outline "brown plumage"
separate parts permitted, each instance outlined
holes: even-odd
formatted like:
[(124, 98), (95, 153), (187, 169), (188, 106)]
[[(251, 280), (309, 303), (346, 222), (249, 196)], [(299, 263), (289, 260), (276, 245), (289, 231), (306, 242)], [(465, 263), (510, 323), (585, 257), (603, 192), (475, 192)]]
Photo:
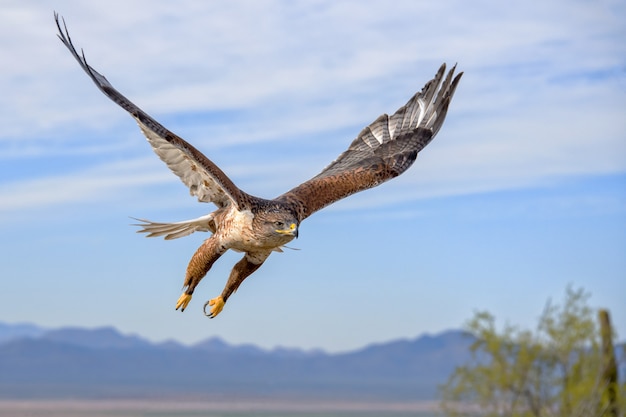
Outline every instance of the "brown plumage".
[[(378, 185), (401, 174), (411, 166), (419, 153), (436, 135), (444, 121), (449, 104), (462, 74), (454, 75), (454, 68), (445, 75), (445, 63), (441, 66), (435, 77), (391, 116), (384, 114), (362, 130), (346, 151), (316, 176), (274, 199), (268, 200), (249, 195), (237, 187), (218, 166), (186, 141), (168, 130), (121, 94), (99, 73), (87, 64), (84, 54), (79, 54), (74, 47), (64, 22), (62, 28), (56, 12), (55, 18), (61, 40), (100, 90), (133, 117), (156, 153), (201, 202), (212, 202), (218, 207), (216, 211), (196, 219), (173, 223), (161, 223), (138, 219), (142, 228), (139, 232), (146, 233), (148, 237), (162, 236), (166, 239), (174, 239), (199, 231), (212, 232), (211, 236), (200, 246), (189, 262), (184, 282), (184, 290), (175, 307), (182, 311), (186, 308), (196, 287), (218, 258), (229, 249), (246, 253), (233, 269), (221, 295), (205, 303), (205, 312), (210, 318), (219, 314), (228, 298), (248, 276), (258, 269), (273, 251), (282, 251), (281, 247), (298, 236), (298, 228), (301, 222), (315, 212), (336, 201), (355, 193)], [(212, 308), (206, 313), (207, 306)]]

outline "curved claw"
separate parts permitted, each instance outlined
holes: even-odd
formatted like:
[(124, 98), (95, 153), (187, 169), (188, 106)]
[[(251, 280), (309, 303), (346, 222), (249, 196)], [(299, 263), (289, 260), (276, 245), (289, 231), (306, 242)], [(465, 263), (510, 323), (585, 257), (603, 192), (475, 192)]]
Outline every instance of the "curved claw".
[[(215, 318), (222, 310), (224, 306), (225, 302), (222, 296), (219, 296), (215, 298), (208, 301), (204, 304), (204, 313), (207, 317), (211, 318)], [(212, 306), (210, 311), (208, 314), (206, 311), (207, 306)]]
[(176, 305), (176, 310), (181, 309), (182, 313), (188, 305), (191, 300), (192, 296), (193, 295), (189, 294), (183, 293), (179, 298)]

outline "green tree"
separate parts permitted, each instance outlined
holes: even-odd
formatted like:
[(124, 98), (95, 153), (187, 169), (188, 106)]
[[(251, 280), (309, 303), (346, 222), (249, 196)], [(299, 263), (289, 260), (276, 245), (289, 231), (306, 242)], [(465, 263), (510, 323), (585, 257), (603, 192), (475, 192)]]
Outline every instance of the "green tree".
[[(568, 287), (563, 305), (547, 304), (535, 331), (525, 330), (509, 324), (498, 331), (494, 316), (487, 312), (478, 312), (467, 324), (467, 330), (476, 338), (471, 347), (472, 360), (464, 366), (458, 367), (441, 389), (443, 411), (450, 416), (458, 416), (565, 417), (582, 417), (605, 416), (608, 410), (603, 396), (609, 383), (603, 376), (602, 339), (593, 309), (588, 306), (589, 293)], [(619, 389), (622, 399), (626, 390), (624, 383)]]

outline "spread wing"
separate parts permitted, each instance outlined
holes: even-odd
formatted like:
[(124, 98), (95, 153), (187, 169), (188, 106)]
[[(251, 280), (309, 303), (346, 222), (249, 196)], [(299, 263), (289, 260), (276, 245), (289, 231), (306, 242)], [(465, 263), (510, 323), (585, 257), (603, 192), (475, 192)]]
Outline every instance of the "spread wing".
[(418, 154), (436, 135), (444, 121), (450, 101), (461, 77), (462, 73), (453, 78), (455, 68), (451, 68), (444, 80), (445, 64), (443, 64), (434, 78), (426, 84), (422, 91), (417, 93), (402, 107), (391, 116), (383, 114), (361, 132), (345, 152), (316, 176), (277, 198), (281, 201), (294, 206), (300, 221), (326, 206), (334, 202), (357, 192), (374, 187), (403, 173), (413, 164)]
[(105, 95), (129, 113), (136, 121), (157, 155), (189, 188), (191, 195), (197, 196), (198, 200), (202, 202), (212, 202), (221, 207), (235, 204), (240, 210), (247, 205), (248, 196), (231, 181), (221, 169), (199, 151), (187, 142), (167, 129), (143, 111), (115, 89), (104, 76), (88, 65), (84, 53), (78, 54), (71, 40), (64, 19), (62, 29), (57, 12), (55, 18), (59, 32), (58, 37), (69, 50), (92, 80)]

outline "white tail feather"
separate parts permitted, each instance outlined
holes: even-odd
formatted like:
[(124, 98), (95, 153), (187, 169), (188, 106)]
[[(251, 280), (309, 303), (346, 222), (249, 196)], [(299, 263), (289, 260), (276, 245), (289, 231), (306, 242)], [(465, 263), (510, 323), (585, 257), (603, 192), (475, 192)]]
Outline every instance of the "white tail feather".
[(212, 220), (213, 220), (213, 213), (194, 219), (180, 222), (166, 223), (154, 222), (144, 219), (132, 218), (142, 223), (134, 225), (142, 228), (136, 232), (139, 233), (147, 233), (146, 237), (157, 237), (164, 236), (164, 239), (169, 240), (187, 236), (197, 231), (206, 232), (215, 232)]

